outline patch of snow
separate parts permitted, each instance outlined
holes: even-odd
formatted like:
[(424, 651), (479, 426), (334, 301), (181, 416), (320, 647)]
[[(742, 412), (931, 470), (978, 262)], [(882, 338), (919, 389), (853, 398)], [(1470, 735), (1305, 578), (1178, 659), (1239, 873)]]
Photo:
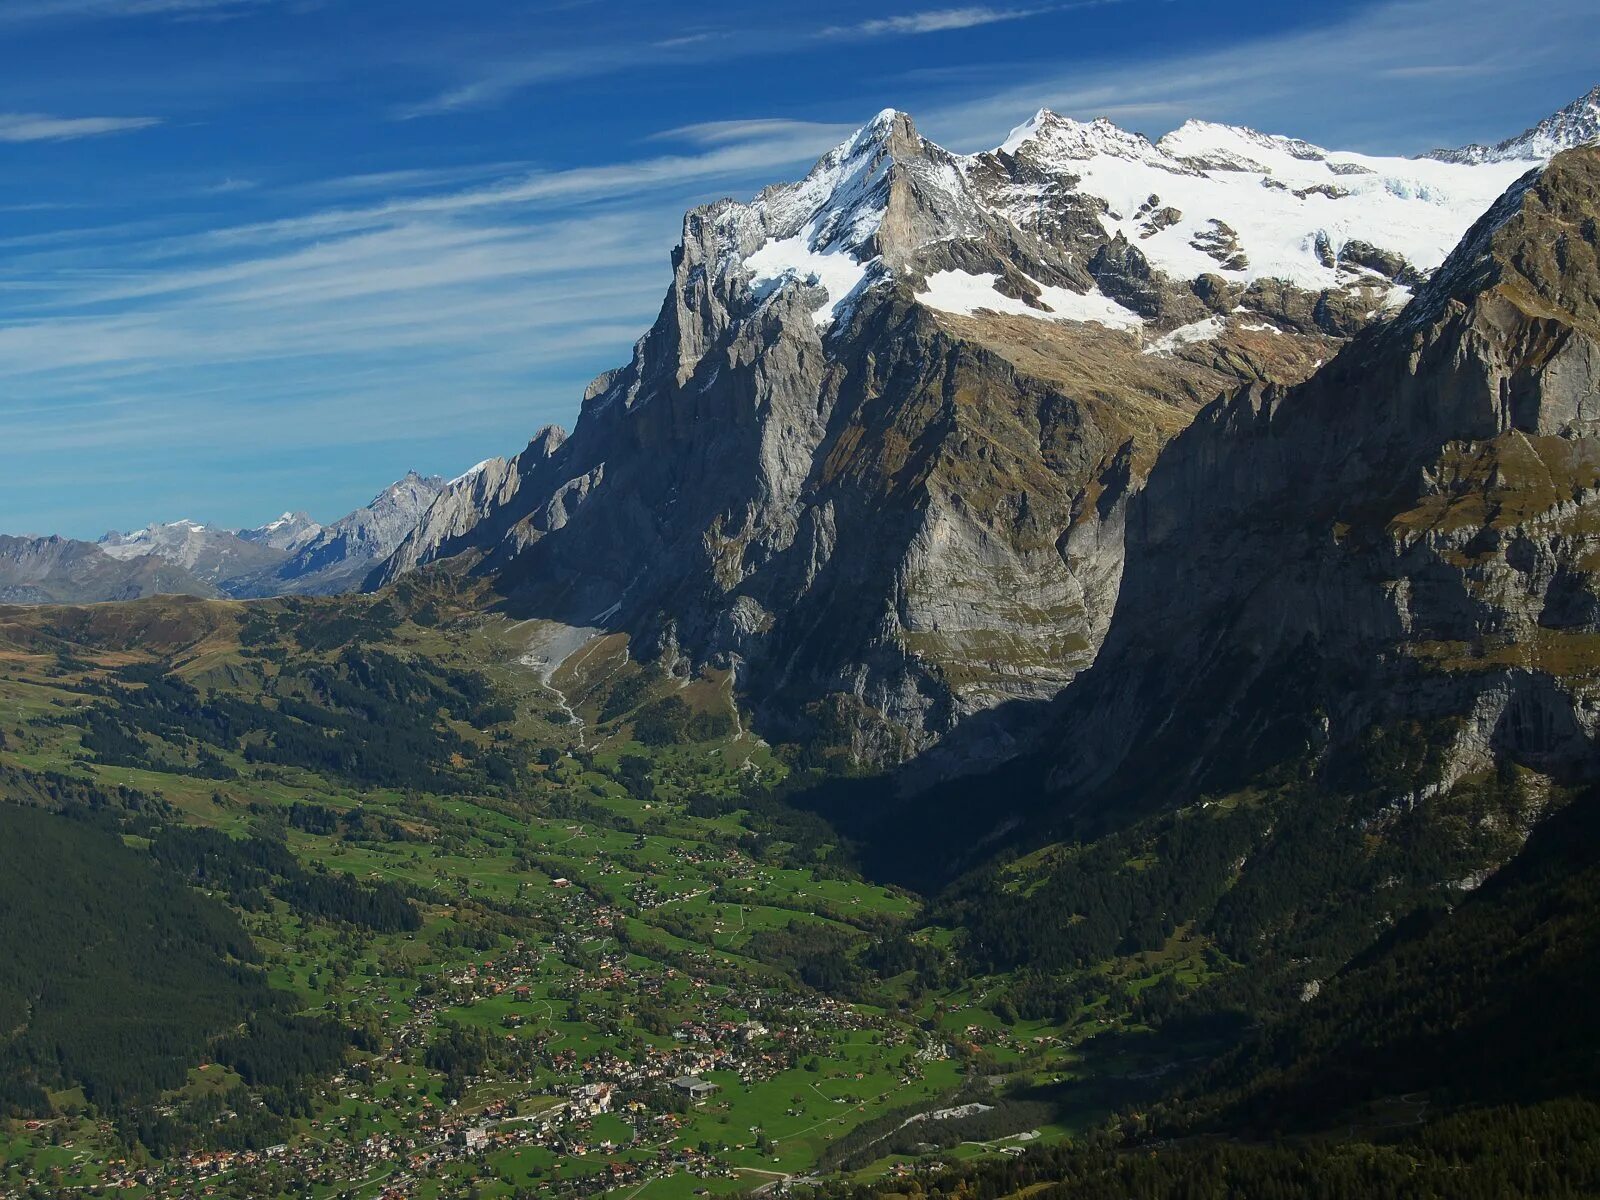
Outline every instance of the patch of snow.
[(1115, 329), (1140, 328), (1144, 322), (1140, 316), (1097, 291), (1081, 294), (1065, 288), (1039, 285), (1040, 302), (1048, 307), (1048, 312), (998, 292), (994, 286), (998, 278), (996, 274), (975, 274), (954, 270), (942, 270), (927, 276), (926, 289), (916, 295), (918, 301), (936, 310), (967, 316), (981, 310), (1035, 318), (1099, 324)]
[(1400, 285), (1396, 285), (1389, 290), (1384, 299), (1383, 305), (1385, 309), (1396, 310), (1403, 309), (1412, 298), (1413, 293), (1410, 288)]
[(1142, 348), (1144, 354), (1172, 355), (1181, 346), (1212, 340), (1225, 331), (1226, 323), (1221, 317), (1213, 316), (1177, 328)]
[(819, 327), (829, 327), (841, 313), (846, 303), (866, 277), (871, 264), (858, 262), (847, 249), (838, 249), (820, 252), (812, 248), (813, 226), (789, 238), (769, 240), (744, 261), (751, 274), (750, 284), (758, 296), (764, 296), (792, 279), (818, 286), (826, 293), (826, 299), (813, 311), (813, 319)]

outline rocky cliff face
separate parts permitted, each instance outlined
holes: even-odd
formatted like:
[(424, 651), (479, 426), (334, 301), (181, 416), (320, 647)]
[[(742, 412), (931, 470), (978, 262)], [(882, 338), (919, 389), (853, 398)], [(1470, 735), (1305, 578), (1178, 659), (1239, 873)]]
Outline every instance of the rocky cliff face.
[(1127, 569), (1108, 637), (1097, 663), (1065, 697), (1066, 715), (1051, 734), (1051, 790), (1069, 804), (1126, 803), (1133, 797), (1197, 795), (1227, 789), (1276, 762), (1295, 761), (1336, 773), (1341, 755), (1376, 730), (1423, 729), (1434, 745), (1431, 790), (1492, 766), (1514, 763), (1562, 780), (1600, 772), (1600, 189), (1600, 149), (1571, 150), (1513, 185), (1396, 320), (1357, 337), (1334, 361), (1298, 386), (1251, 386), (1210, 406), (1168, 446), (1127, 515)]
[(525, 453), (450, 486), (369, 585), (445, 558), (493, 578), (516, 613), (631, 634), (634, 653), (688, 673), (706, 664), (730, 667), (743, 694), (781, 733), (824, 731), (866, 758), (892, 761), (930, 745), (966, 717), (1006, 701), (1050, 697), (1095, 658), (1119, 592), (1126, 511), (1163, 446), (1207, 401), (1242, 382), (1294, 382), (1310, 374), (1344, 339), (1404, 301), (1481, 209), (1523, 168), (1364, 158), (1248, 131), (1192, 123), (1156, 144), (1102, 122), (1085, 125), (1042, 112), (993, 153), (958, 157), (923, 139), (905, 115), (887, 112), (824, 158), (803, 181), (689, 213), (665, 304), (628, 365), (594, 381), (570, 439), (546, 430)]

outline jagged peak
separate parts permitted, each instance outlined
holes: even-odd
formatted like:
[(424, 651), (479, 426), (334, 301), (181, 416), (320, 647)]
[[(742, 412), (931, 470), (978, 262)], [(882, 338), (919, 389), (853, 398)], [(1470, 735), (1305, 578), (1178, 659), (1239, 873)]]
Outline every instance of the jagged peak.
[(445, 481), (440, 475), (426, 475), (415, 469), (409, 469), (400, 479), (389, 485), (380, 496), (398, 494), (404, 490), (424, 489), (436, 491), (444, 485)]
[(449, 480), (445, 487), (453, 487), (470, 481), (480, 475), (489, 467), (503, 460), (496, 457), (492, 457), (480, 461), (461, 474)]
[(704, 229), (714, 231), (714, 244), (705, 251), (723, 273), (738, 269), (760, 298), (776, 293), (791, 279), (821, 289), (828, 301), (813, 312), (819, 326), (829, 327), (884, 255), (879, 234), (890, 206), (891, 180), (896, 171), (917, 174), (932, 191), (944, 192), (961, 187), (954, 156), (921, 137), (908, 113), (888, 107), (818, 159), (802, 180), (767, 187), (749, 204), (725, 201), (691, 213), (685, 222), (685, 243), (699, 239)]
[(529, 444), (529, 449), (542, 458), (548, 457), (567, 441), (567, 434), (564, 428), (557, 424), (551, 423), (541, 427), (534, 435)]
[(858, 130), (847, 142), (858, 144), (864, 140), (881, 140), (891, 135), (898, 125), (900, 132), (915, 134), (916, 130), (912, 117), (904, 111), (889, 107), (881, 110), (865, 125)]
[(1600, 84), (1591, 90), (1517, 135), (1505, 139), (1491, 146), (1475, 143), (1453, 149), (1437, 149), (1422, 157), (1453, 163), (1479, 164), (1495, 162), (1546, 161), (1562, 151), (1600, 140)]
[(132, 531), (109, 531), (99, 539), (100, 544), (117, 541), (130, 542), (151, 540), (166, 532), (176, 532), (185, 535), (201, 533), (207, 529), (206, 525), (188, 518), (182, 518), (169, 522), (152, 522), (146, 526)]

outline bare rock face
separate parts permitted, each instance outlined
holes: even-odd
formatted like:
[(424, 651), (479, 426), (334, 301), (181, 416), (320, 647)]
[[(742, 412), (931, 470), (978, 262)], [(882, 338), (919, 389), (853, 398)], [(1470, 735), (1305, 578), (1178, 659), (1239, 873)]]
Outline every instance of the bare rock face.
[(1127, 514), (1127, 561), (1115, 617), (1098, 660), (1064, 697), (1066, 713), (1051, 735), (1054, 792), (1087, 804), (1136, 795), (1184, 795), (1223, 789), (1282, 759), (1331, 765), (1363, 731), (1412, 725), (1432, 730), (1441, 746), (1433, 788), (1499, 764), (1516, 763), (1562, 780), (1600, 774), (1600, 178), (1600, 148), (1573, 149), (1516, 183), (1491, 209), (1395, 322), (1363, 333), (1312, 378), (1294, 387), (1251, 386), (1210, 406), (1167, 447)]
[[(1312, 374), (1350, 335), (1393, 312), (1516, 170), (1346, 156), (1244, 130), (1189, 125), (1156, 145), (1102, 121), (1085, 125), (1043, 112), (992, 153), (958, 157), (923, 138), (906, 115), (887, 111), (821, 160), (804, 180), (688, 213), (668, 295), (629, 363), (591, 384), (571, 438), (547, 430), (523, 453), (446, 487), (393, 554), (367, 580), (374, 588), (441, 559), (493, 578), (512, 612), (630, 634), (633, 653), (682, 669), (729, 667), (742, 696), (779, 736), (827, 733), (864, 760), (895, 761), (927, 748), (969, 717), (1007, 702), (1050, 698), (1095, 660), (1119, 601), (1128, 515), (1162, 449), (1210, 400), (1243, 384), (1294, 383)], [(1321, 228), (1330, 205), (1363, 235), (1333, 242)], [(1392, 213), (1441, 226), (1394, 244)], [(1408, 172), (1430, 173), (1425, 204), (1402, 184)], [(1296, 250), (1286, 224), (1306, 230)]]

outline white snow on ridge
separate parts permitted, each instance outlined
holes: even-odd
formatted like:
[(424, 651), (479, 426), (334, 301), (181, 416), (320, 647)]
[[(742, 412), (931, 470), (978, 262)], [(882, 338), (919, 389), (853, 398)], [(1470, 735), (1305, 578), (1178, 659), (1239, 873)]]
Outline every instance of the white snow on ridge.
[(464, 483), (480, 474), (495, 461), (494, 457), (477, 463), (466, 471), (449, 481), (445, 486), (452, 487)]
[(875, 260), (857, 261), (857, 257), (878, 230), (885, 212), (884, 186), (889, 166), (882, 142), (899, 114), (887, 108), (866, 126), (821, 159), (807, 176), (796, 184), (767, 188), (752, 204), (735, 206), (726, 216), (724, 234), (731, 244), (748, 245), (759, 236), (760, 244), (740, 260), (752, 288), (763, 297), (792, 279), (819, 285), (828, 297), (813, 313), (817, 326), (830, 327), (869, 271)]
[(1132, 329), (1143, 325), (1143, 318), (1097, 291), (1081, 294), (1064, 288), (1039, 285), (1040, 299), (1051, 311), (1046, 312), (994, 290), (998, 276), (991, 274), (974, 274), (953, 270), (944, 270), (928, 275), (925, 290), (917, 294), (917, 300), (929, 307), (953, 314), (968, 315), (984, 310), (999, 313), (1082, 323), (1095, 323), (1114, 329)]
[[(1243, 283), (1272, 276), (1313, 291), (1340, 285), (1339, 272), (1318, 259), (1319, 234), (1336, 254), (1352, 239), (1400, 254), (1422, 272), (1436, 268), (1471, 224), (1529, 165), (1521, 162), (1472, 165), (1326, 151), (1302, 141), (1192, 120), (1153, 144), (1101, 120), (1087, 125), (1043, 112), (1013, 133), (1001, 149), (1026, 153), (1051, 174), (1076, 176), (1075, 189), (1107, 201), (1102, 223), (1108, 236), (1121, 232), (1158, 270), (1184, 280), (1208, 272)], [(1214, 222), (1226, 224), (1247, 262), (1231, 267), (1202, 248), (1230, 236)], [(1166, 228), (1156, 228), (1141, 211), (1175, 208), (1180, 215)], [(1036, 199), (1019, 195), (1010, 216), (1024, 218)]]
[[(821, 159), (801, 181), (767, 188), (748, 204), (729, 204), (716, 213), (720, 277), (739, 275), (761, 300), (793, 280), (813, 285), (826, 295), (812, 310), (817, 326), (827, 328), (842, 318), (853, 299), (921, 247), (990, 236), (1001, 219), (1027, 237), (1053, 231), (1048, 219), (1065, 198), (1083, 197), (1066, 211), (1095, 214), (1106, 237), (1123, 236), (1161, 273), (1180, 281), (1211, 273), (1241, 286), (1272, 278), (1315, 293), (1361, 280), (1383, 289), (1375, 311), (1402, 305), (1410, 292), (1345, 259), (1350, 243), (1365, 243), (1426, 275), (1438, 267), (1476, 219), (1534, 162), (1525, 159), (1403, 158), (1327, 150), (1298, 139), (1203, 121), (1189, 121), (1154, 142), (1102, 118), (1082, 123), (1042, 109), (990, 153), (958, 156), (920, 139), (903, 114), (888, 108)], [(920, 298), (948, 312), (993, 311), (1132, 327), (1140, 320), (1102, 296), (1058, 291), (1043, 301), (1056, 311), (1050, 315), (994, 292), (992, 278), (940, 271)], [(1590, 138), (1600, 122), (1599, 89), (1517, 142), (1532, 154)], [(917, 207), (914, 221), (896, 227), (894, 245), (879, 245), (893, 170), (904, 174)]]

